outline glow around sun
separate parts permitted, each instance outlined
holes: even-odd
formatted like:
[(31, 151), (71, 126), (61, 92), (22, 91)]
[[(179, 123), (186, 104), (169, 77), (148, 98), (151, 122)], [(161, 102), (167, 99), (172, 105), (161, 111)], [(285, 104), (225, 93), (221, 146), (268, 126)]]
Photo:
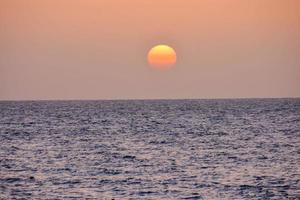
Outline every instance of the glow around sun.
[(148, 53), (148, 62), (151, 67), (158, 69), (169, 69), (175, 65), (177, 60), (177, 56), (175, 50), (171, 47), (170, 46), (161, 44), (162, 45), (157, 45), (151, 48), (149, 52)]

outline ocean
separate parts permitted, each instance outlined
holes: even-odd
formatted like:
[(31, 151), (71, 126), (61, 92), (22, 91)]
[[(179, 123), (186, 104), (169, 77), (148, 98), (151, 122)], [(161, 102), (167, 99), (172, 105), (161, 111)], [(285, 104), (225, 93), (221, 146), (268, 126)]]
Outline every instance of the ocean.
[(205, 100), (148, 100), (80, 101), (0, 101), (0, 199), (156, 199), (281, 199), (300, 199), (300, 99), (251, 99)]

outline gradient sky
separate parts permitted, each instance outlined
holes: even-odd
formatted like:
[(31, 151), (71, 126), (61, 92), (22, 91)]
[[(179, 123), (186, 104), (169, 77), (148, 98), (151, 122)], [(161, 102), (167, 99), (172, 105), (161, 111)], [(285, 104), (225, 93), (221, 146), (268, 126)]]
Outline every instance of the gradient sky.
[[(0, 100), (51, 99), (123, 99), (194, 98), (300, 97), (300, 0), (165, 0), (161, 1), (157, 0), (0, 0)], [(178, 63), (172, 70), (161, 71), (150, 68), (147, 62), (147, 52), (153, 46), (161, 43), (171, 45), (177, 51)]]

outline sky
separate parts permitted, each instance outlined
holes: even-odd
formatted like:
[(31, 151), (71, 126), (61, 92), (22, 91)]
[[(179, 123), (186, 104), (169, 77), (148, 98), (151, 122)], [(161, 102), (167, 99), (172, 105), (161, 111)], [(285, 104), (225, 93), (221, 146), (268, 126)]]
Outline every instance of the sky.
[[(0, 100), (52, 100), (75, 99), (178, 99), (201, 98), (259, 98), (300, 97), (300, 0), (182, 0), (16, 0), (0, 0)], [(177, 54), (177, 64), (170, 70), (158, 70), (150, 67), (147, 61), (147, 53), (156, 44), (166, 44), (174, 48)]]

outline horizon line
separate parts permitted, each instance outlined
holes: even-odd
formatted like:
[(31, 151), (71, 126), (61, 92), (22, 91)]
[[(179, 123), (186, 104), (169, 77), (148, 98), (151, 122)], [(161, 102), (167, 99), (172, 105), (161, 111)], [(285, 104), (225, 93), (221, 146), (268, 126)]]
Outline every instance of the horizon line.
[(110, 98), (104, 99), (96, 99), (92, 98), (88, 99), (81, 99), (77, 98), (71, 99), (6, 99), (0, 99), (0, 102), (9, 102), (7, 101), (14, 102), (23, 102), (28, 101), (26, 102), (33, 101), (157, 101), (176, 100), (235, 100), (264, 99), (300, 99), (300, 95), (299, 97), (225, 97), (205, 98), (122, 98), (108, 99)]

